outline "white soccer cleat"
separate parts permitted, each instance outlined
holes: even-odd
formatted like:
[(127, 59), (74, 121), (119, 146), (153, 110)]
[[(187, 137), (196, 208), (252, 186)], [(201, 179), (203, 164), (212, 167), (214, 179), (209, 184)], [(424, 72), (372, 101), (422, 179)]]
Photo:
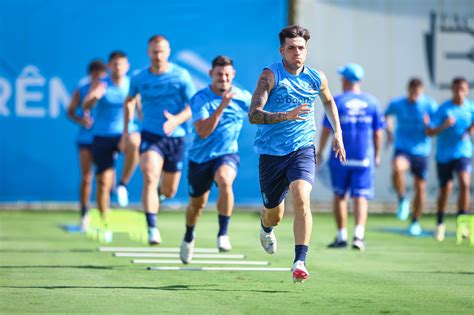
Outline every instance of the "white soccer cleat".
[(122, 185), (120, 185), (116, 188), (117, 200), (117, 201), (120, 207), (125, 207), (129, 205), (128, 191), (126, 187)]
[(445, 239), (446, 227), (444, 223), (440, 224), (438, 224), (436, 228), (435, 235), (434, 233), (434, 238), (438, 241), (443, 241)]
[(158, 229), (159, 228), (153, 227), (155, 228), (149, 228), (148, 231), (148, 241), (149, 245), (159, 245), (162, 241), (160, 233)]
[(217, 245), (219, 252), (227, 252), (231, 250), (232, 248), (232, 244), (231, 246), (230, 240), (228, 235), (222, 235), (217, 237)]
[(80, 222), (80, 230), (83, 232), (87, 232), (87, 231), (89, 227), (89, 215), (84, 215), (86, 216), (82, 216)]
[(277, 248), (277, 241), (273, 230), (269, 233), (265, 232), (261, 226), (260, 229), (260, 238), (261, 244), (264, 249), (267, 253), (272, 254), (276, 252)]
[(194, 238), (190, 243), (189, 241), (189, 243), (183, 240), (180, 247), (180, 257), (181, 261), (185, 264), (189, 264), (191, 262), (193, 255), (195, 240)]
[(297, 282), (302, 283), (309, 277), (309, 273), (307, 270), (303, 261), (297, 260), (293, 265), (292, 271), (293, 277), (293, 282), (295, 283)]

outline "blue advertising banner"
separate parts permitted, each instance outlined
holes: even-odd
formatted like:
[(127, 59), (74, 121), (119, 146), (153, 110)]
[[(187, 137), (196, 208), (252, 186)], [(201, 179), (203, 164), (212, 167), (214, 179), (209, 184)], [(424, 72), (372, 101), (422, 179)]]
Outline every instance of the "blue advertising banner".
[[(0, 202), (33, 201), (71, 202), (78, 199), (79, 173), (78, 151), (75, 141), (79, 127), (66, 118), (66, 109), (77, 83), (86, 75), (86, 67), (91, 59), (100, 58), (105, 60), (111, 50), (123, 50), (128, 54), (132, 72), (148, 66), (147, 41), (152, 34), (162, 34), (169, 38), (172, 50), (171, 60), (189, 70), (198, 89), (205, 87), (209, 82), (210, 61), (217, 55), (224, 54), (232, 57), (237, 71), (236, 84), (252, 92), (263, 67), (279, 59), (278, 31), (287, 24), (287, 0), (206, 0), (169, 1), (93, 0), (73, 1), (51, 0), (6, 0), (0, 6)], [(260, 203), (258, 180), (257, 157), (252, 148), (255, 129), (246, 122), (239, 141), (241, 160), (240, 170), (234, 186), (237, 204)], [(139, 203), (142, 183), (141, 173), (138, 168), (129, 185), (131, 201)], [(186, 170), (184, 172), (176, 199), (184, 203), (187, 199)]]

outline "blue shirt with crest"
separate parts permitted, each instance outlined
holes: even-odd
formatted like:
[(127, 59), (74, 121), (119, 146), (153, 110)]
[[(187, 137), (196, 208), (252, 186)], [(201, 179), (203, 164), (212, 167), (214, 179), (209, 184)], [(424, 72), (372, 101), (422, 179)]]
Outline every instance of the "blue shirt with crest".
[(394, 99), (389, 104), (385, 112), (387, 116), (393, 115), (396, 119), (395, 142), (395, 148), (409, 154), (426, 157), (430, 155), (431, 149), (431, 138), (426, 135), (424, 117), (426, 114), (431, 119), (436, 111), (437, 107), (437, 103), (432, 99), (423, 95), (418, 98), (415, 103), (411, 103), (406, 96)]
[(310, 107), (310, 112), (304, 115), (307, 120), (295, 120), (287, 121), (271, 124), (258, 124), (256, 136), (254, 143), (254, 149), (256, 153), (270, 155), (283, 156), (300, 149), (314, 145), (314, 138), (316, 131), (314, 116), (314, 102), (320, 91), (321, 79), (319, 72), (309, 66), (305, 66), (299, 75), (294, 75), (288, 72), (284, 67), (283, 62), (278, 62), (266, 68), (273, 72), (275, 81), (274, 87), (270, 93), (268, 100), (263, 109), (268, 112), (287, 112), (303, 104), (308, 104)]
[(454, 104), (452, 100), (448, 100), (441, 105), (435, 115), (431, 123), (431, 128), (439, 127), (449, 117), (455, 118), (455, 124), (441, 132), (437, 136), (436, 161), (442, 163), (446, 163), (459, 158), (472, 158), (472, 151), (473, 149), (469, 129), (474, 123), (474, 104), (465, 98), (463, 105)]
[[(163, 130), (163, 125), (167, 120), (164, 115), (165, 110), (174, 115), (179, 113), (184, 110), (195, 92), (195, 88), (188, 71), (170, 62), (169, 67), (165, 73), (159, 74), (152, 73), (148, 67), (131, 78), (129, 95), (132, 97), (140, 93), (142, 108), (143, 118), (141, 126), (142, 130), (161, 136), (166, 136)], [(184, 137), (187, 132), (186, 123), (177, 127), (170, 136), (173, 137)]]
[[(190, 160), (196, 163), (203, 163), (221, 156), (238, 152), (238, 145), (237, 141), (245, 118), (249, 108), (252, 95), (248, 91), (233, 87), (232, 92), (236, 94), (222, 113), (222, 115), (215, 129), (208, 137), (204, 139), (199, 136), (195, 130), (192, 145), (189, 151), (189, 156)], [(209, 85), (208, 87), (197, 92), (191, 100), (192, 118), (194, 123), (208, 118), (213, 114), (220, 105), (222, 101), (222, 97), (214, 93)]]

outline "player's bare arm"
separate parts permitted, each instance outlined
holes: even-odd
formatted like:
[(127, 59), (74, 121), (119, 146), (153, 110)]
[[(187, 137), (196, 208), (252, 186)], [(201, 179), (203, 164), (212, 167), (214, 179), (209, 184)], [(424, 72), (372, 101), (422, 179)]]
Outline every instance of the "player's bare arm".
[(270, 93), (274, 86), (274, 75), (271, 70), (265, 69), (262, 73), (258, 81), (256, 89), (252, 97), (248, 116), (251, 124), (272, 124), (288, 120), (305, 120), (306, 118), (301, 116), (310, 112), (310, 106), (307, 104), (303, 104), (288, 112), (268, 112), (262, 109), (267, 101)]
[(80, 103), (80, 98), (79, 91), (75, 90), (73, 94), (70, 102), (68, 106), (67, 113), (69, 119), (70, 119), (74, 122), (87, 128), (89, 128), (92, 124), (92, 120), (89, 115), (85, 115), (81, 116), (77, 115), (76, 110), (81, 104)]
[(138, 94), (133, 97), (132, 98), (129, 94), (127, 97), (124, 102), (124, 119), (123, 134), (128, 135), (128, 128), (129, 122), (133, 120), (135, 109), (137, 103), (137, 99), (139, 94)]
[(165, 109), (164, 114), (167, 120), (166, 121), (163, 125), (163, 130), (168, 137), (179, 125), (180, 125), (191, 118), (192, 113), (189, 105), (187, 105), (182, 111), (175, 115), (174, 115), (170, 113), (166, 110)]
[(383, 140), (383, 130), (381, 129), (379, 129), (374, 132), (373, 137), (375, 152), (375, 164), (377, 167), (380, 166), (381, 158), (381, 151)]
[(323, 127), (321, 133), (319, 145), (317, 155), (317, 162), (316, 160), (317, 165), (321, 165), (321, 164), (323, 160), (323, 152), (330, 135), (330, 129), (326, 127)]
[(230, 103), (232, 99), (235, 95), (232, 91), (228, 91), (222, 95), (222, 99), (221, 103), (217, 109), (208, 118), (197, 121), (194, 125), (195, 125), (196, 131), (201, 138), (205, 139), (214, 131), (218, 124), (222, 116), (224, 110)]
[(323, 104), (324, 110), (332, 127), (334, 132), (333, 145), (333, 151), (335, 151), (335, 156), (338, 157), (342, 161), (346, 161), (346, 155), (344, 147), (342, 138), (342, 134), (337, 107), (333, 97), (329, 89), (326, 76), (323, 72), (320, 72), (321, 78), (320, 97)]

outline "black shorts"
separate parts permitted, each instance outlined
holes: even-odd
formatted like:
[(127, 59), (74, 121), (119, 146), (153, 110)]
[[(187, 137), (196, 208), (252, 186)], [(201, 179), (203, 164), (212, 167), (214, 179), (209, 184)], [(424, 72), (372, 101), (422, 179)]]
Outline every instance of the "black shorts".
[(177, 172), (181, 171), (183, 167), (183, 163), (185, 147), (184, 137), (169, 137), (157, 135), (146, 131), (142, 131), (141, 135), (140, 154), (150, 150), (157, 152), (164, 160), (163, 169), (166, 172)]
[(455, 159), (448, 162), (444, 163), (437, 162), (437, 170), (439, 183), (440, 187), (444, 187), (447, 183), (453, 179), (453, 173), (466, 172), (472, 172), (472, 162), (470, 158), (458, 158), (460, 159)]
[(239, 154), (227, 154), (203, 163), (196, 163), (192, 161), (189, 161), (188, 176), (188, 192), (191, 197), (199, 197), (208, 191), (209, 191), (214, 181), (215, 174), (221, 165), (228, 165), (235, 169), (237, 172), (240, 161)]
[(92, 151), (93, 161), (96, 167), (96, 174), (98, 175), (108, 169), (114, 168), (117, 155), (119, 151), (119, 144), (121, 137), (120, 135), (118, 136), (112, 136), (108, 137), (102, 136), (95, 136), (92, 145)]
[(413, 155), (398, 149), (396, 149), (394, 155), (394, 159), (398, 156), (402, 156), (406, 158), (409, 162), (410, 166), (410, 170), (412, 174), (423, 180), (426, 180), (428, 173), (428, 164), (429, 162), (428, 157), (424, 156)]
[(259, 162), (259, 176), (261, 193), (264, 205), (267, 209), (274, 208), (280, 204), (285, 198), (289, 188), (290, 183), (296, 180), (304, 180), (313, 185), (314, 180), (316, 160), (315, 153), (315, 146), (303, 148), (283, 156), (264, 155), (260, 155)]

